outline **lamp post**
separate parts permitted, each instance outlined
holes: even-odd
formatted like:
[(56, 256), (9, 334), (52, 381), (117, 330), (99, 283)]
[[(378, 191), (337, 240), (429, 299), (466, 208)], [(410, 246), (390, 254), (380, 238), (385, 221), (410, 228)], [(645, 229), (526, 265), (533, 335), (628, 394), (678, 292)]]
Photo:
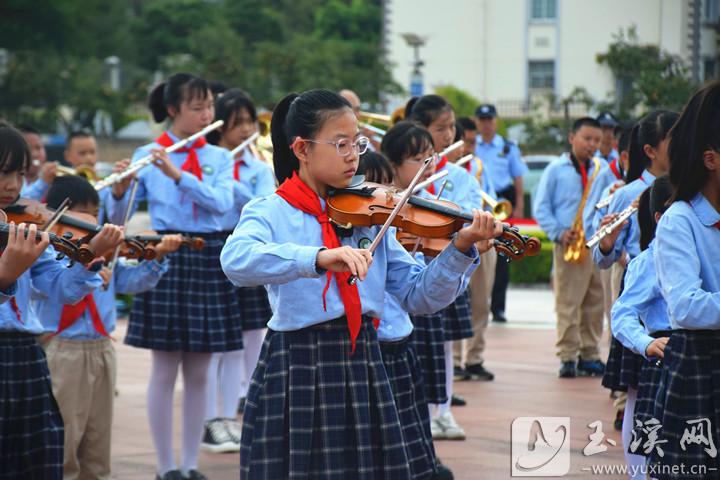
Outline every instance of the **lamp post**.
[(419, 96), (423, 95), (424, 88), (423, 85), (423, 76), (421, 71), (421, 67), (424, 66), (424, 61), (420, 59), (419, 52), (420, 47), (426, 45), (426, 39), (414, 33), (405, 33), (401, 35), (408, 45), (414, 49), (414, 54), (413, 69), (410, 76), (410, 92), (411, 96)]

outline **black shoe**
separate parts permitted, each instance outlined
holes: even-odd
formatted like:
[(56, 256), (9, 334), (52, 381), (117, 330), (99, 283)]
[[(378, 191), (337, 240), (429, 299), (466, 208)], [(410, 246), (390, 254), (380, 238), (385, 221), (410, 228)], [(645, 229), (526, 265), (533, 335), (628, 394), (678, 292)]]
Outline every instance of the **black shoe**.
[(453, 394), (451, 397), (451, 406), (466, 406), (467, 404), (466, 400), (462, 397), (458, 395)]
[(493, 316), (492, 321), (495, 322), (502, 323), (506, 323), (507, 319), (504, 311), (499, 311), (497, 312), (493, 312)]
[(465, 380), (469, 380), (469, 376), (466, 370), (461, 367), (455, 366), (454, 369), (454, 380), (462, 381)]
[(605, 369), (605, 364), (600, 360), (583, 360), (581, 359), (578, 361), (577, 370), (589, 376), (603, 376)]
[(208, 478), (197, 470), (193, 469), (188, 472), (188, 475), (183, 477), (184, 479), (189, 480), (208, 480)]
[(436, 471), (432, 478), (434, 480), (454, 480), (454, 476), (451, 470), (440, 462), (439, 458), (437, 461)]
[(238, 407), (237, 412), (238, 410), (238, 414), (243, 414), (244, 412), (245, 407), (246, 403), (246, 397), (241, 397), (239, 401)]
[(624, 409), (617, 411), (615, 420), (614, 421), (614, 429), (617, 431), (622, 431), (624, 416)]
[(494, 374), (484, 368), (483, 364), (477, 364), (475, 365), (468, 365), (465, 370), (470, 379), (474, 380), (487, 381), (492, 381), (494, 378)]
[(184, 480), (184, 478), (179, 470), (172, 470), (167, 472), (161, 477), (159, 474), (155, 476), (156, 480)]
[(577, 376), (578, 372), (576, 367), (576, 363), (573, 361), (566, 361), (561, 363), (561, 367), (559, 371), (559, 378), (574, 378)]

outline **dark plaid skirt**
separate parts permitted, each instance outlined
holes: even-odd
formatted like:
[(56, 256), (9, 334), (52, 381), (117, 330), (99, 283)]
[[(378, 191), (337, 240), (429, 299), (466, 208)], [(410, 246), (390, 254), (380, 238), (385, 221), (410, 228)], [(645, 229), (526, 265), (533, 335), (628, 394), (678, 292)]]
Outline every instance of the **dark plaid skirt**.
[[(667, 442), (659, 445), (663, 452), (662, 457), (656, 447), (650, 454), (651, 464), (658, 464), (666, 469), (674, 465), (684, 465), (686, 469), (707, 468), (704, 474), (686, 471), (681, 474), (662, 472), (652, 475), (659, 479), (682, 479), (719, 478), (720, 457), (717, 451), (720, 446), (720, 331), (674, 331), (665, 349), (664, 367), (661, 373), (653, 416), (660, 422), (659, 437)], [(689, 434), (694, 434), (696, 439), (700, 440), (700, 435), (711, 442), (715, 449), (715, 459), (706, 451), (711, 449), (709, 443), (686, 441), (684, 451), (680, 441)]]
[(241, 309), (242, 326), (242, 330), (252, 330), (265, 328), (272, 315), (272, 311), (268, 300), (267, 291), (264, 286), (258, 286), (254, 287), (246, 287), (238, 288), (239, 301)]
[(429, 478), (434, 475), (436, 462), (430, 427), (429, 409), (424, 397), (424, 389), (421, 366), (417, 357), (409, 341), (405, 339), (397, 342), (380, 342), (380, 348), (397, 409), (402, 429), (405, 447), (413, 480)]
[(206, 244), (202, 250), (194, 250), (184, 247), (168, 256), (170, 262), (169, 269), (154, 289), (135, 296), (129, 322), (125, 343), (137, 347), (165, 351), (202, 352), (218, 352), (238, 350), (242, 348), (242, 311), (237, 288), (233, 286), (222, 271), (219, 257), (227, 234), (202, 234)]
[(654, 417), (654, 412), (657, 394), (663, 369), (662, 361), (658, 359), (645, 360), (644, 360), (639, 374), (637, 396), (634, 409), (633, 422), (633, 433), (631, 445), (629, 449), (629, 453), (641, 455), (647, 455), (646, 449), (643, 445), (649, 446), (647, 430), (642, 429), (646, 423)]
[(331, 480), (370, 479), (411, 479), (400, 422), (371, 318), (364, 318), (354, 353), (350, 354), (350, 342), (346, 318), (338, 319), (296, 331), (284, 332), (268, 330), (249, 389), (243, 419), (240, 462), (240, 479), (292, 479), (321, 478)]
[(645, 357), (636, 354), (622, 345), (617, 339), (613, 337), (602, 381), (602, 385), (610, 390), (621, 391), (627, 391), (628, 387), (637, 388), (639, 373)]
[(410, 339), (412, 347), (418, 358), (422, 372), (425, 390), (425, 397), (428, 403), (439, 404), (446, 402), (448, 398), (446, 388), (446, 376), (444, 354), (444, 347), (443, 318), (440, 313), (429, 315), (410, 315), (414, 327)]
[(441, 311), (443, 318), (444, 340), (449, 341), (460, 340), (473, 337), (472, 322), (469, 294), (468, 290), (464, 290), (456, 299), (453, 303)]
[(20, 333), (0, 332), (0, 479), (28, 479), (32, 480), (63, 479), (63, 455), (64, 433), (62, 418), (53, 395), (46, 358), (42, 349), (32, 335)]

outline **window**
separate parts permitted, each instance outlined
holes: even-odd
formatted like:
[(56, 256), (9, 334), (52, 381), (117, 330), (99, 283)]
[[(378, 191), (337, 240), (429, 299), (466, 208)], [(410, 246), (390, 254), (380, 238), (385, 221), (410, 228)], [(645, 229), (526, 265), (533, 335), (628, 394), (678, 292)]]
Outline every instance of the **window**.
[(530, 90), (553, 90), (555, 85), (555, 68), (554, 61), (530, 61), (528, 65), (529, 79), (529, 86)]
[(719, 0), (704, 0), (704, 12), (705, 20), (709, 22), (716, 22), (720, 13), (720, 9)]
[(715, 59), (711, 58), (706, 58), (704, 61), (704, 80), (707, 81), (711, 80), (715, 80), (717, 76), (716, 73), (716, 67), (717, 63)]
[(533, 20), (553, 20), (557, 18), (557, 0), (531, 0), (531, 14), (530, 18)]

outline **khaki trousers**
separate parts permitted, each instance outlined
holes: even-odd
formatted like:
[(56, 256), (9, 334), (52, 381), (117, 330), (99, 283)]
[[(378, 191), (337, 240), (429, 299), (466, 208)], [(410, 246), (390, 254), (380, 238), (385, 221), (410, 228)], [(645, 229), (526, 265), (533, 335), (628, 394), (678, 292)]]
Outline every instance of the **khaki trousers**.
[(565, 261), (563, 257), (564, 250), (561, 244), (555, 244), (553, 254), (553, 265), (555, 304), (557, 319), (557, 354), (563, 362), (577, 360), (578, 355), (585, 360), (599, 360), (599, 343), (603, 329), (603, 313), (604, 309), (602, 284), (598, 268), (593, 262), (590, 255), (581, 264), (572, 264)]
[(64, 423), (65, 431), (63, 480), (110, 479), (111, 428), (112, 424), (114, 395), (116, 380), (116, 358), (111, 339), (89, 340), (69, 340), (54, 336), (45, 346), (53, 392), (59, 407)]
[(495, 277), (496, 261), (505, 261), (497, 258), (496, 250), (492, 249), (481, 256), (481, 263), (471, 276), (470, 285), (470, 294), (473, 337), (460, 341), (454, 341), (454, 366), (462, 366), (463, 343), (465, 348), (465, 364), (470, 366), (484, 363), (483, 353), (485, 349), (485, 334), (488, 324), (490, 309), (490, 299)]

